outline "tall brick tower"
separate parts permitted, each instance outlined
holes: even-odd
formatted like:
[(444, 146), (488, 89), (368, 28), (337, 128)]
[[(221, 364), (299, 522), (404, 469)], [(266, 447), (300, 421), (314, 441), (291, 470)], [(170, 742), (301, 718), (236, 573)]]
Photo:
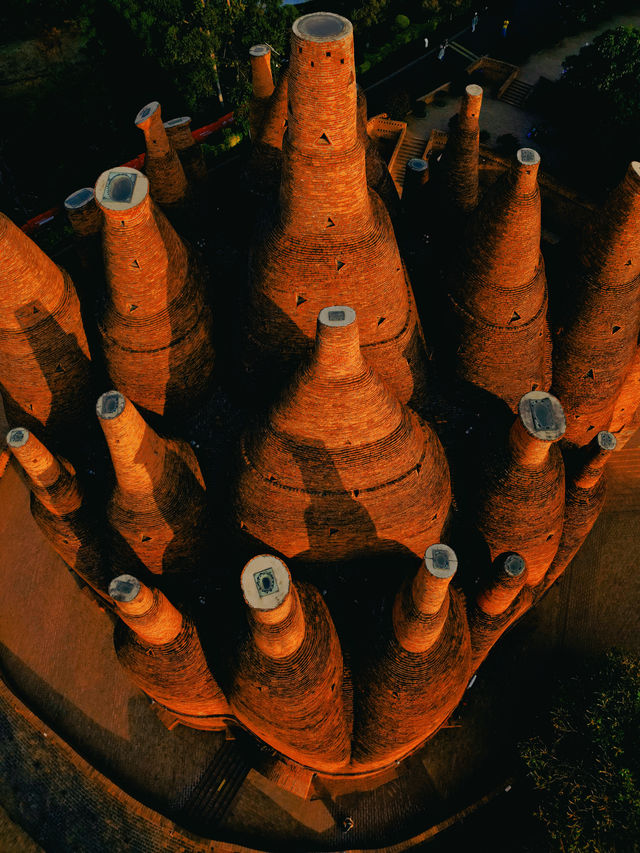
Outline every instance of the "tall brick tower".
[(640, 163), (632, 161), (622, 182), (610, 195), (603, 209), (598, 211), (583, 236), (579, 259), (580, 263), (577, 292), (564, 326), (556, 331), (553, 358), (553, 390), (568, 412), (566, 440), (578, 446), (587, 445), (599, 430), (607, 429), (611, 421), (616, 401), (634, 358), (640, 326)]
[(149, 197), (149, 181), (139, 172), (126, 166), (104, 171), (96, 185), (96, 198), (104, 214), (103, 243), (108, 291), (106, 304), (100, 325), (107, 367), (112, 383), (144, 409), (162, 415), (180, 415), (199, 406), (210, 392), (213, 367), (212, 320), (197, 262), (163, 214)]
[(31, 240), (5, 216), (0, 213), (0, 389), (9, 426), (26, 426), (49, 441), (63, 441), (88, 411), (87, 400), (91, 398), (90, 356), (76, 291), (69, 275), (59, 267)]
[(166, 206), (172, 206), (184, 201), (188, 188), (187, 179), (182, 165), (175, 150), (171, 144), (162, 121), (160, 104), (155, 100), (142, 108), (136, 117), (135, 124), (144, 133), (146, 148), (145, 170), (151, 189), (151, 195), (157, 203)]
[(387, 210), (378, 196), (367, 187), (364, 145), (358, 135), (353, 38), (351, 22), (333, 13), (315, 13), (301, 17), (293, 25), (288, 83), (288, 124), (283, 145), (283, 161), (279, 209), (254, 246), (250, 266), (251, 291), (248, 309), (248, 366), (276, 375), (287, 365), (295, 365), (312, 344), (318, 312), (328, 304), (350, 304), (358, 313), (362, 343), (367, 359), (405, 402), (422, 395), (424, 349), (411, 287), (402, 263)]
[(515, 413), (522, 395), (531, 390), (548, 390), (551, 383), (551, 343), (547, 315), (547, 291), (544, 264), (540, 249), (541, 223), (540, 195), (536, 179), (541, 156), (532, 149), (525, 148), (518, 151), (508, 172), (488, 190), (471, 218), (465, 244), (451, 280), (450, 297), (456, 324), (458, 349), (455, 357), (455, 368), (459, 377), (505, 401)]
[(446, 201), (452, 212), (460, 214), (467, 214), (473, 211), (478, 204), (479, 190), (479, 118), (483, 92), (481, 87), (471, 83), (466, 88), (462, 97), (456, 123), (449, 137), (443, 158), (443, 181)]

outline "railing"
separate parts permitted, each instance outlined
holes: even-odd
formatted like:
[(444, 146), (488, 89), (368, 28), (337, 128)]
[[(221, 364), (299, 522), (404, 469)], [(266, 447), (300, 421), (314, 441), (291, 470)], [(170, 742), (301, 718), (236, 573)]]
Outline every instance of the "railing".
[[(32, 218), (22, 225), (21, 228), (28, 236), (37, 233), (38, 229), (62, 214), (63, 210), (61, 206), (57, 206)], [(200, 143), (212, 134), (234, 123), (234, 113), (230, 112), (216, 121), (200, 128), (192, 131), (192, 136), (197, 143)], [(143, 153), (121, 165), (139, 170), (143, 168), (145, 160), (145, 154)]]

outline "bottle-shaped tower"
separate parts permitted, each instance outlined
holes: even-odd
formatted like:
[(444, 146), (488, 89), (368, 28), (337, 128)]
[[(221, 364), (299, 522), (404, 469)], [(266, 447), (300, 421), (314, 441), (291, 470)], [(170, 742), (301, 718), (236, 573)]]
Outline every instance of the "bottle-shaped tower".
[(254, 245), (250, 265), (247, 364), (254, 370), (278, 377), (288, 364), (295, 366), (312, 345), (318, 311), (330, 304), (351, 304), (358, 313), (363, 347), (370, 362), (404, 402), (421, 397), (424, 377), (424, 348), (412, 290), (402, 263), (387, 210), (377, 195), (369, 191), (366, 179), (365, 150), (358, 132), (352, 25), (345, 19), (333, 13), (313, 13), (294, 21), (288, 77), (288, 108), (279, 203), (273, 218)]
[(4, 403), (7, 420), (10, 426), (26, 425), (54, 445), (63, 446), (89, 412), (87, 400), (92, 398), (89, 349), (81, 317), (79, 299), (69, 275), (44, 254), (41, 249), (5, 216), (0, 213), (0, 390)]
[(572, 306), (564, 320), (564, 327), (556, 330), (553, 358), (553, 391), (561, 401), (567, 413), (567, 441), (579, 446), (589, 443), (595, 433), (609, 427), (617, 398), (634, 359), (640, 328), (640, 230), (638, 226), (640, 215), (640, 162), (634, 161), (630, 165), (622, 182), (611, 194), (602, 210), (597, 211), (583, 238), (579, 256), (579, 272)]
[(365, 148), (367, 184), (376, 192), (384, 202), (391, 216), (395, 216), (399, 211), (399, 198), (397, 190), (387, 166), (375, 142), (368, 134), (368, 113), (366, 96), (361, 86), (357, 85), (358, 135)]
[(111, 575), (108, 571), (104, 555), (103, 539), (94, 509), (89, 506), (70, 463), (53, 455), (36, 437), (24, 427), (10, 429), (7, 438), (7, 445), (20, 466), (31, 492), (30, 505), (32, 516), (54, 549), (67, 565), (72, 569), (103, 598), (108, 598), (108, 586)]
[(525, 148), (519, 150), (508, 172), (488, 190), (471, 218), (460, 262), (455, 265), (450, 284), (450, 298), (456, 325), (457, 352), (454, 357), (455, 371), (460, 378), (504, 400), (514, 412), (523, 394), (531, 390), (548, 390), (551, 383), (551, 341), (547, 318), (547, 290), (543, 259), (540, 250), (541, 218), (537, 174), (540, 158), (534, 150)]
[(107, 442), (116, 477), (116, 483), (108, 504), (107, 517), (112, 529), (112, 559), (115, 566), (135, 566), (135, 557), (153, 574), (186, 573), (197, 570), (206, 553), (208, 523), (204, 481), (195, 455), (188, 442), (161, 437), (143, 419), (133, 404), (117, 391), (109, 391), (98, 399), (96, 411)]
[(567, 479), (566, 487), (564, 521), (559, 547), (544, 580), (544, 589), (548, 588), (562, 573), (579, 550), (600, 514), (606, 498), (606, 475), (605, 466), (616, 446), (616, 438), (611, 432), (601, 431), (583, 451), (579, 466)]
[(249, 105), (249, 122), (251, 139), (255, 143), (259, 138), (266, 111), (274, 91), (274, 86), (271, 68), (271, 47), (266, 44), (258, 44), (251, 47), (249, 51), (251, 70), (252, 96)]
[(399, 401), (362, 355), (354, 309), (342, 305), (321, 310), (317, 323), (316, 345), (312, 355), (261, 425), (243, 438), (240, 474), (235, 494), (235, 518), (241, 529), (288, 557), (301, 556), (310, 561), (333, 561), (383, 553), (423, 553), (427, 543), (440, 537), (450, 507), (451, 495), (448, 465), (440, 441), (429, 425)]
[(145, 172), (148, 178), (152, 197), (159, 205), (168, 206), (179, 204), (185, 200), (188, 188), (187, 178), (177, 153), (170, 143), (162, 121), (160, 104), (156, 100), (142, 108), (136, 117), (135, 124), (144, 134), (146, 147)]
[(162, 592), (147, 587), (131, 575), (120, 575), (110, 583), (109, 592), (121, 620), (115, 628), (114, 643), (119, 661), (139, 688), (174, 715), (183, 724), (197, 729), (214, 730), (224, 729), (227, 721), (232, 715), (227, 702), (210, 670), (194, 623), (175, 608)]
[(149, 181), (139, 172), (125, 166), (104, 171), (96, 185), (96, 198), (104, 214), (103, 243), (107, 288), (107, 300), (100, 323), (100, 328), (107, 367), (111, 381), (141, 407), (157, 414), (175, 416), (197, 409), (211, 390), (214, 356), (212, 340), (212, 320), (197, 262), (168, 221), (149, 196)]
[(343, 661), (339, 640), (328, 610), (319, 592), (309, 584), (293, 584), (286, 564), (271, 555), (260, 555), (249, 561), (242, 572), (241, 585), (247, 609), (248, 629), (236, 652), (228, 696), (229, 702), (238, 719), (256, 735), (287, 757), (321, 772), (329, 773), (338, 771), (348, 763), (350, 755), (350, 733), (343, 695)]
[(564, 518), (565, 473), (561, 452), (556, 443), (566, 431), (564, 413), (556, 398), (545, 392), (535, 391), (524, 395), (520, 402), (518, 415), (510, 430), (507, 446), (486, 461), (483, 481), (478, 484), (476, 504), (472, 511), (475, 526), (485, 540), (492, 561), (507, 552), (517, 551), (528, 565), (527, 585), (535, 588), (542, 580), (558, 549)]
[(177, 153), (187, 178), (195, 184), (205, 179), (207, 172), (202, 148), (195, 140), (191, 131), (191, 117), (182, 116), (163, 123), (170, 143)]
[(404, 757), (434, 732), (449, 716), (460, 700), (470, 677), (470, 644), (463, 598), (449, 584), (457, 569), (457, 558), (454, 551), (446, 545), (438, 544), (429, 547), (417, 572), (405, 581), (395, 599), (391, 622), (384, 637), (372, 644), (372, 654), (355, 677), (353, 768), (370, 771), (383, 767)]
[(447, 141), (441, 165), (444, 200), (452, 213), (466, 215), (472, 212), (477, 207), (479, 195), (479, 118), (482, 101), (483, 91), (479, 85), (471, 84), (466, 86), (454, 126)]

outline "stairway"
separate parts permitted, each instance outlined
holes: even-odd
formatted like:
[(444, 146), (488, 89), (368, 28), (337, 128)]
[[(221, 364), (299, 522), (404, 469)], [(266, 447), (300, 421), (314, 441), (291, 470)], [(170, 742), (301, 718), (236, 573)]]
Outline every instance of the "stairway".
[(391, 170), (391, 175), (400, 197), (402, 196), (403, 186), (405, 177), (406, 165), (411, 158), (421, 158), (424, 152), (426, 144), (425, 139), (407, 131), (398, 152)]
[(448, 43), (448, 47), (458, 53), (466, 59), (471, 63), (479, 59), (480, 57), (469, 49), (458, 43), (454, 41)]
[(208, 835), (220, 824), (232, 805), (251, 767), (242, 748), (237, 741), (227, 741), (218, 751), (200, 779), (191, 791), (181, 807), (177, 816), (180, 822), (188, 828), (201, 834)]
[(517, 107), (522, 107), (535, 87), (532, 85), (515, 79), (500, 96), (500, 100)]

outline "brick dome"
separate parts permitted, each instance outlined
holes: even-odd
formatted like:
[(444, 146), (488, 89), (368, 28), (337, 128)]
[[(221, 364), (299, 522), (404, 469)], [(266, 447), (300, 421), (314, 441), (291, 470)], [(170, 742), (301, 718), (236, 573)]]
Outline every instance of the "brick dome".
[(349, 307), (337, 306), (320, 311), (315, 350), (263, 423), (243, 438), (241, 466), (234, 508), (235, 520), (246, 532), (288, 557), (301, 556), (310, 561), (333, 561), (365, 555), (408, 551), (421, 555), (428, 542), (439, 538), (449, 510), (451, 496), (448, 467), (440, 441), (430, 426), (401, 402), (363, 356), (370, 353), (360, 344), (355, 312)]

